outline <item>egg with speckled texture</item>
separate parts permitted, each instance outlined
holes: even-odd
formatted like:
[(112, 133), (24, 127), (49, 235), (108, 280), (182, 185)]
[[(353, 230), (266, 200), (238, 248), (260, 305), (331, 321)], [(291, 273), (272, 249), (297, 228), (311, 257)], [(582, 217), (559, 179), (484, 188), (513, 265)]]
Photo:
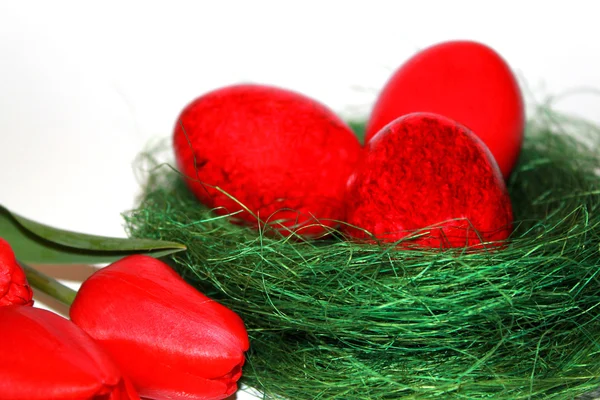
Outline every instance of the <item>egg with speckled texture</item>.
[(262, 228), (271, 227), (285, 235), (295, 232), (303, 236), (323, 235), (330, 227), (337, 227), (344, 216), (346, 183), (360, 156), (362, 148), (349, 126), (324, 105), (306, 96), (286, 89), (256, 84), (241, 84), (221, 88), (208, 93), (191, 102), (180, 114), (174, 130), (173, 143), (177, 165), (191, 190), (200, 201), (220, 214), (231, 214), (230, 221)]
[(496, 160), (505, 178), (508, 178), (518, 159), (522, 145), (525, 122), (525, 110), (521, 92), (517, 81), (507, 62), (493, 49), (483, 44), (470, 41), (448, 41), (427, 48), (419, 52), (402, 65), (387, 82), (375, 103), (367, 125), (366, 138), (368, 140), (387, 124), (400, 116), (415, 112), (431, 112), (446, 116), (466, 126), (486, 144)]
[(478, 247), (489, 242), (500, 243), (510, 235), (512, 228), (512, 211), (511, 202), (501, 172), (486, 146), (466, 127), (446, 117), (431, 113), (412, 113), (396, 119), (385, 127), (368, 142), (365, 156), (348, 182), (347, 226), (345, 230), (352, 238), (393, 242), (403, 239), (402, 245), (412, 245), (429, 248)]

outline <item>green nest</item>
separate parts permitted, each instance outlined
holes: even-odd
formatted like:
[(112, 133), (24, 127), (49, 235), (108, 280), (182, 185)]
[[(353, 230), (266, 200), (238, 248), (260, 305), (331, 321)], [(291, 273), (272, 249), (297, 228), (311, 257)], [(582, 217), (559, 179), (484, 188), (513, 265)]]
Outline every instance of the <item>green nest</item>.
[(350, 243), (333, 234), (327, 239), (304, 241), (262, 235), (248, 228), (234, 225), (200, 205), (184, 186), (178, 174), (170, 168), (153, 168), (139, 207), (126, 215), (128, 229), (132, 237), (163, 239), (185, 243), (189, 250), (172, 257), (174, 268), (203, 292), (235, 310), (245, 321), (251, 340), (243, 382), (264, 392), (267, 398), (308, 399), (452, 399), (570, 399), (600, 386), (600, 154), (600, 132), (595, 126), (542, 112), (528, 124), (523, 152), (509, 183), (515, 214), (515, 231), (507, 247), (489, 252), (402, 250), (389, 246)]

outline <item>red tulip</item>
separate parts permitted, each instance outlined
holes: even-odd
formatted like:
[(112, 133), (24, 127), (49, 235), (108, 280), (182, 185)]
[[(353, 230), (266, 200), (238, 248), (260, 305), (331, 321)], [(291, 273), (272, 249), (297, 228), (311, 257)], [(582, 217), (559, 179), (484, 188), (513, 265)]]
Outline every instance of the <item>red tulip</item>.
[(0, 237), (0, 306), (13, 305), (11, 304), (26, 305), (30, 306), (33, 305), (33, 292), (26, 279), (24, 272), (17, 262), (13, 251), (8, 242)]
[(54, 313), (41, 309), (19, 305), (0, 307), (0, 399), (9, 400), (140, 400), (130, 383), (124, 378), (116, 365), (98, 344), (83, 331), (70, 321)]
[(231, 310), (205, 296), (189, 285), (166, 264), (148, 256), (135, 255), (129, 256), (98, 271), (84, 282), (73, 303), (70, 312), (71, 319), (101, 344), (115, 359), (123, 372), (129, 376), (142, 397), (153, 399), (223, 399), (235, 392), (245, 358), (244, 353), (249, 347), (248, 337), (242, 320)]

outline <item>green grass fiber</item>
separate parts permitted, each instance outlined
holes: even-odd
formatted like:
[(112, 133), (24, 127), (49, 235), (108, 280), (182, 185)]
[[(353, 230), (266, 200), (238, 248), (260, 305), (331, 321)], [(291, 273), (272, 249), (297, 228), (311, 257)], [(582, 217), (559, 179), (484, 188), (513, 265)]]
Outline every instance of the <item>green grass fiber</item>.
[(245, 321), (252, 341), (242, 381), (264, 392), (268, 398), (307, 399), (570, 399), (600, 386), (600, 130), (589, 124), (560, 117), (543, 109), (529, 123), (520, 161), (508, 184), (515, 213), (515, 231), (508, 246), (493, 252), (398, 250), (393, 247), (351, 243), (336, 236), (311, 242), (272, 237), (232, 224), (197, 203), (172, 167), (158, 166), (147, 173), (147, 185), (138, 208), (125, 215), (127, 228), (132, 237), (161, 239), (185, 243), (190, 250), (172, 257), (174, 268), (199, 289), (236, 311)]

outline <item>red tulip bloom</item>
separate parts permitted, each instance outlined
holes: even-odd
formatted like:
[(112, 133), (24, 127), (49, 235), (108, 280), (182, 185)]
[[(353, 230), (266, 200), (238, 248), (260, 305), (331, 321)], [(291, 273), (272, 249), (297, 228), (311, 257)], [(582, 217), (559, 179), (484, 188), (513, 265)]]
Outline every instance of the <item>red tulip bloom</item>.
[(148, 256), (134, 255), (125, 258), (98, 271), (83, 283), (72, 305), (70, 312), (71, 319), (106, 349), (116, 361), (123, 372), (129, 376), (142, 397), (153, 399), (223, 399), (235, 392), (245, 358), (244, 353), (249, 347), (248, 337), (243, 322), (236, 313), (202, 294), (188, 284), (166, 264)]
[(140, 400), (130, 383), (123, 378), (117, 366), (106, 353), (92, 338), (70, 321), (54, 313), (41, 309), (19, 305), (0, 307), (0, 399), (13, 400)]
[(33, 292), (26, 279), (24, 272), (17, 262), (13, 251), (10, 244), (0, 237), (0, 306), (12, 305), (12, 304), (33, 306)]

